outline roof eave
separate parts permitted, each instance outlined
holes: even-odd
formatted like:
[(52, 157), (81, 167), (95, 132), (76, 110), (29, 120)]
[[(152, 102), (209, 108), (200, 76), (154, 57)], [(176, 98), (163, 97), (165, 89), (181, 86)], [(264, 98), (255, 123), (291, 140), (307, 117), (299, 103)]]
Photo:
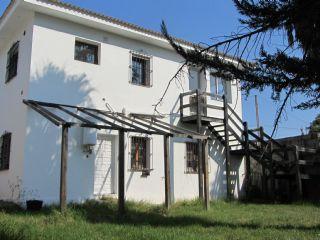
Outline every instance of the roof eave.
[(1, 31), (7, 22), (10, 17), (14, 12), (17, 7), (18, 7), (21, 2), (21, 0), (12, 0), (8, 5), (3, 13), (0, 17), (0, 31)]
[[(23, 6), (36, 12), (56, 17), (87, 26), (119, 35), (131, 38), (137, 40), (149, 43), (155, 45), (168, 49), (173, 50), (173, 49), (166, 39), (159, 33), (148, 30), (141, 27), (139, 31), (139, 26), (131, 25), (138, 29), (134, 29), (128, 22), (128, 26), (123, 26), (126, 24), (120, 25), (106, 19), (110, 17), (94, 13), (90, 11), (82, 12), (76, 9), (63, 7), (64, 5), (60, 6), (61, 2), (55, 2), (44, 0), (23, 0)], [(184, 47), (190, 49), (192, 48), (191, 44), (185, 44), (182, 39), (179, 43)], [(123, 21), (117, 20), (121, 23)], [(65, 4), (68, 6), (70, 4)], [(84, 9), (81, 10), (85, 11)]]
[[(0, 18), (0, 31), (17, 7), (21, 5), (22, 7), (32, 11), (59, 18), (67, 20), (72, 22), (119, 35), (150, 44), (173, 51), (174, 50), (165, 37), (161, 33), (143, 28), (136, 25), (125, 22), (121, 20), (80, 8), (70, 4), (54, 0), (12, 0), (6, 9), (4, 13)], [(187, 49), (194, 49), (195, 44), (179, 38), (174, 38), (176, 43)], [(230, 56), (224, 56), (225, 59), (234, 62), (238, 61)]]

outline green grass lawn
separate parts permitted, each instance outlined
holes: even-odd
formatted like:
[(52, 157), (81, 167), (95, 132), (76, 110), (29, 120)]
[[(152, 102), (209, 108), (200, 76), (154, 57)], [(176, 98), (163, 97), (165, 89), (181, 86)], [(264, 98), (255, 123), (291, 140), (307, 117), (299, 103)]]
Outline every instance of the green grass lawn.
[(162, 207), (139, 203), (127, 203), (127, 215), (121, 217), (117, 215), (117, 206), (115, 200), (108, 200), (103, 203), (91, 202), (81, 205), (70, 205), (66, 214), (60, 214), (57, 208), (49, 208), (37, 213), (32, 213), (14, 208), (0, 207), (0, 240), (13, 239), (77, 239), (137, 239), (141, 240), (146, 239), (268, 239), (274, 240), (279, 239), (320, 239), (320, 207), (309, 204), (279, 205), (249, 204), (234, 202), (212, 202), (210, 211), (206, 212), (199, 201), (177, 203), (167, 213)]

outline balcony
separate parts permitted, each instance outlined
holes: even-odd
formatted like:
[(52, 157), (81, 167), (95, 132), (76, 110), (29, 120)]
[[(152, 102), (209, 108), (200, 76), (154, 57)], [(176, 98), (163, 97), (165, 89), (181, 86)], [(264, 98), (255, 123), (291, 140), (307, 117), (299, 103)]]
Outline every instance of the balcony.
[(202, 124), (209, 124), (210, 122), (223, 123), (224, 115), (224, 106), (227, 105), (225, 97), (209, 93), (197, 89), (189, 92), (183, 93), (180, 94), (180, 118), (182, 122), (194, 124), (201, 121)]

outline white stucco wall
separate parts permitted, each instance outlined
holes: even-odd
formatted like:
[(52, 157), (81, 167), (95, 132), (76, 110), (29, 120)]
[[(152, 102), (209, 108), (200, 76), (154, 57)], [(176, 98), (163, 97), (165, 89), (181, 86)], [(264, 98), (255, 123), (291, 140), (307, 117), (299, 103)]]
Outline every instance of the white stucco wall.
[[(180, 66), (181, 58), (173, 51), (127, 38), (40, 14), (36, 14), (34, 19), (33, 34), (26, 32), (29, 39), (29, 51), (32, 47), (29, 90), (20, 98), (16, 97), (11, 106), (18, 106), (25, 111), (26, 107), (21, 104), (22, 98), (44, 101), (92, 107), (104, 109), (106, 101), (117, 111), (122, 111), (124, 107), (127, 113), (153, 113), (153, 104), (157, 102), (164, 90), (169, 80)], [(33, 110), (27, 109), (27, 120), (20, 115), (14, 117), (27, 123), (12, 126), (13, 130), (19, 129), (21, 145), (25, 150), (16, 153), (21, 161), (19, 166), (13, 168), (18, 170), (13, 176), (19, 174), (23, 180), (23, 188), (26, 194), (25, 198), (37, 198), (42, 199), (47, 203), (57, 202), (59, 194), (60, 158), (60, 146), (61, 130)], [(152, 136), (153, 145), (152, 152), (153, 172), (147, 177), (141, 177), (141, 173), (129, 171), (129, 144), (126, 140), (125, 182), (126, 195), (127, 199), (138, 200), (160, 203), (164, 201), (164, 181), (163, 140), (162, 136)], [(82, 130), (78, 128), (72, 128), (69, 133), (69, 151), (67, 189), (68, 201), (82, 201), (93, 197), (94, 183), (94, 154), (88, 155), (81, 150)], [(185, 173), (185, 142), (190, 140), (173, 138), (170, 145), (172, 190), (175, 200), (196, 198), (198, 194), (198, 175)], [(129, 63), (130, 51), (142, 52), (152, 56), (153, 68), (153, 86), (149, 88), (129, 84)], [(213, 143), (210, 147), (209, 167), (210, 171), (210, 193), (212, 198), (225, 197), (225, 168), (223, 147), (218, 143)], [(74, 60), (74, 44), (76, 38), (85, 39), (99, 44), (100, 52), (99, 66)], [(170, 118), (164, 120), (173, 123), (177, 123), (179, 119), (179, 95), (182, 91), (178, 84), (172, 84), (159, 110), (164, 113), (171, 113)], [(231, 85), (231, 103), (241, 117), (241, 95), (236, 94), (237, 89), (236, 85)], [(240, 184), (236, 190), (242, 188), (243, 166), (236, 170), (235, 177)], [(190, 90), (188, 75), (180, 79), (185, 91)], [(203, 81), (204, 90), (210, 90), (210, 81), (208, 75)], [(10, 125), (1, 123), (0, 130), (2, 125), (10, 130)], [(2, 176), (7, 180), (5, 173), (0, 173), (0, 181)], [(211, 104), (222, 104), (220, 102), (212, 100)], [(116, 135), (116, 131), (107, 133)], [(220, 114), (212, 111), (213, 115)], [(11, 99), (8, 95), (4, 99)], [(117, 146), (117, 136), (115, 137)]]
[[(21, 193), (23, 173), (24, 148), (26, 129), (26, 107), (22, 104), (22, 100), (28, 95), (28, 86), (30, 74), (30, 67), (33, 25), (32, 23), (33, 19), (33, 15), (28, 13), (23, 16), (19, 15), (12, 16), (12, 18), (5, 28), (2, 29), (0, 40), (1, 41), (0, 54), (0, 133), (1, 136), (4, 132), (12, 132), (10, 162), (9, 170), (0, 170), (0, 199), (9, 200), (16, 200)], [(16, 41), (20, 41), (19, 48), (19, 52), (17, 76), (13, 78), (10, 82), (5, 83), (7, 56), (7, 52)], [(11, 21), (17, 21), (21, 22), (18, 26)]]

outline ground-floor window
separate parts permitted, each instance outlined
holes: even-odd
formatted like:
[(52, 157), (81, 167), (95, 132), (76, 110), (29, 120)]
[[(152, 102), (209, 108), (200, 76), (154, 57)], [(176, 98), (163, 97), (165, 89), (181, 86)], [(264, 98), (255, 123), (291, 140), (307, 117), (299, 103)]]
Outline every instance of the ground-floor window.
[(137, 171), (141, 171), (148, 170), (150, 167), (150, 139), (146, 137), (141, 137), (133, 136), (135, 137), (131, 137), (131, 170)]
[(10, 157), (11, 145), (11, 133), (4, 133), (0, 138), (0, 170), (8, 170), (9, 168)]
[(198, 173), (198, 163), (199, 159), (198, 154), (198, 144), (194, 142), (187, 142), (186, 145), (186, 173)]

